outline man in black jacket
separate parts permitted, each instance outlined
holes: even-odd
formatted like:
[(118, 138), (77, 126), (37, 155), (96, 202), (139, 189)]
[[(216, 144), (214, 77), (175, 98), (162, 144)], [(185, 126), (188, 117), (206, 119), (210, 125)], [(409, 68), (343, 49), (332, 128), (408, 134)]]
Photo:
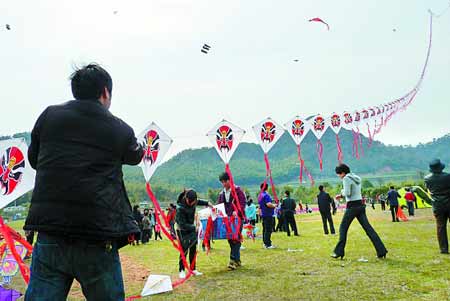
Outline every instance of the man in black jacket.
[(437, 235), (441, 253), (444, 254), (449, 254), (447, 230), (447, 222), (450, 218), (450, 174), (443, 172), (445, 165), (438, 159), (436, 159), (431, 162), (429, 166), (431, 174), (427, 175), (425, 178), (425, 184), (431, 195), (432, 200), (433, 212), (435, 216), (437, 225)]
[(33, 254), (31, 268), (31, 278), (24, 300), (65, 300), (75, 278), (80, 284), (87, 300), (124, 300), (124, 289), (118, 249), (126, 244), (130, 235), (139, 234), (139, 228), (133, 217), (130, 203), (124, 185), (122, 171), (122, 164), (136, 165), (141, 161), (144, 151), (137, 141), (133, 131), (127, 124), (109, 112), (111, 102), (112, 80), (109, 74), (97, 64), (90, 64), (74, 72), (71, 77), (71, 87), (75, 100), (63, 104), (50, 106), (39, 117), (31, 133), (31, 142), (28, 155), (30, 164), (36, 171), (36, 181), (29, 212), (24, 229), (39, 231)]
[(290, 233), (289, 224), (295, 236), (299, 236), (295, 219), (295, 215), (296, 203), (293, 199), (290, 198), (290, 191), (286, 190), (285, 193), (285, 198), (282, 200), (281, 209), (284, 215), (284, 218), (285, 228), (287, 232), (287, 236), (290, 236)]
[(326, 191), (324, 186), (320, 184), (319, 189), (319, 193), (317, 196), (318, 203), (319, 209), (320, 214), (321, 214), (324, 232), (324, 234), (328, 235), (329, 234), (328, 230), (327, 221), (328, 221), (330, 228), (331, 234), (335, 234), (335, 230), (331, 213), (331, 207), (333, 210), (333, 214), (335, 214), (336, 210), (336, 206), (334, 201)]

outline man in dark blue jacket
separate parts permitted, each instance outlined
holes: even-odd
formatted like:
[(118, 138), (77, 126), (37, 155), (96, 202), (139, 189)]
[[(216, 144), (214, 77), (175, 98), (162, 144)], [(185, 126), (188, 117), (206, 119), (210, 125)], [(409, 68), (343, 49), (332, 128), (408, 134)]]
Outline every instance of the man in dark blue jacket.
[(400, 194), (395, 190), (394, 186), (390, 186), (390, 190), (388, 191), (387, 198), (390, 207), (392, 218), (392, 222), (399, 222), (398, 215), (397, 216), (398, 208), (399, 204), (398, 199), (401, 198)]
[(324, 186), (320, 184), (319, 189), (319, 193), (317, 196), (318, 205), (320, 214), (321, 214), (323, 226), (324, 234), (328, 235), (329, 233), (328, 231), (327, 220), (330, 227), (331, 234), (335, 235), (335, 230), (334, 226), (331, 211), (331, 207), (333, 210), (333, 214), (335, 214), (336, 210), (336, 206), (334, 201), (326, 191)]
[(139, 234), (139, 228), (133, 217), (130, 203), (124, 185), (122, 171), (122, 164), (136, 165), (141, 161), (144, 151), (137, 141), (133, 131), (127, 124), (110, 113), (112, 82), (110, 75), (102, 68), (95, 64), (90, 64), (74, 72), (71, 77), (72, 92), (75, 99), (63, 104), (50, 106), (39, 117), (32, 131), (28, 157), (32, 167), (36, 169), (36, 183), (32, 196), (30, 210), (23, 229), (38, 231), (38, 238), (34, 248), (31, 267), (31, 278), (24, 300), (65, 300), (75, 278), (80, 284), (87, 300), (124, 300), (124, 289), (118, 249), (126, 244), (130, 235)]

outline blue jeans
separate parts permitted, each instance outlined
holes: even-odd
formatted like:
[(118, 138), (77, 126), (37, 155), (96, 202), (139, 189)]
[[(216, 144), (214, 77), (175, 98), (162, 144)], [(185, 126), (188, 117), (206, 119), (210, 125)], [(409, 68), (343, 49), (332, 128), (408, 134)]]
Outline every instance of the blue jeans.
[(120, 260), (116, 243), (110, 243), (90, 242), (47, 235), (43, 233), (39, 233), (33, 252), (31, 267), (31, 278), (25, 296), (25, 301), (62, 301), (66, 300), (74, 278), (81, 284), (83, 293), (88, 301), (111, 300), (111, 301), (124, 300), (124, 288)]

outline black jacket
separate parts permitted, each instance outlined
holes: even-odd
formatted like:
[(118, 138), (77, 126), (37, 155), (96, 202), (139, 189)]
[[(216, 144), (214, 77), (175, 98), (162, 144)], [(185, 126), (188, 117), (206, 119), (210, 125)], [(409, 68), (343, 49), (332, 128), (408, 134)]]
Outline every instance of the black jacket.
[(24, 229), (46, 232), (51, 234), (91, 240), (124, 239), (130, 234), (140, 232), (133, 217), (130, 203), (124, 186), (122, 170), (122, 164), (137, 165), (143, 156), (143, 149), (137, 142), (133, 131), (125, 122), (114, 116), (97, 101), (89, 100), (75, 100), (63, 104), (48, 107), (38, 119), (31, 134), (31, 143), (28, 153), (30, 164), (36, 171), (36, 181), (29, 212)]
[(426, 176), (424, 180), (427, 188), (431, 193), (433, 209), (434, 211), (438, 210), (450, 202), (450, 174), (443, 172), (439, 173), (433, 173)]
[(331, 211), (330, 204), (332, 207), (334, 212), (336, 209), (336, 207), (334, 202), (330, 195), (324, 191), (321, 191), (317, 196), (318, 204), (320, 213), (321, 212), (327, 212)]
[(282, 200), (281, 209), (283, 213), (287, 213), (287, 212), (291, 213), (295, 213), (296, 206), (296, 202), (292, 199), (291, 198), (287, 198)]
[(197, 204), (193, 206), (188, 206), (183, 198), (182, 200), (178, 201), (177, 204), (176, 214), (175, 219), (178, 229), (184, 232), (194, 232), (195, 234), (196, 229), (195, 224), (195, 220), (196, 205), (204, 206), (208, 206), (208, 201), (198, 200)]

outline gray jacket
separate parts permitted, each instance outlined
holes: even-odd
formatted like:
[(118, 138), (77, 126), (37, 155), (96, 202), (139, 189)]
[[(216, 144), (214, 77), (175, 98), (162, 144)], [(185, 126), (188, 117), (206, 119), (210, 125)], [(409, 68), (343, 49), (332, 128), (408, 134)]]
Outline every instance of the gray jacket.
[(346, 201), (346, 202), (353, 201), (362, 200), (361, 189), (361, 178), (353, 173), (348, 173), (343, 179), (343, 188), (341, 192), (341, 194), (345, 197)]

